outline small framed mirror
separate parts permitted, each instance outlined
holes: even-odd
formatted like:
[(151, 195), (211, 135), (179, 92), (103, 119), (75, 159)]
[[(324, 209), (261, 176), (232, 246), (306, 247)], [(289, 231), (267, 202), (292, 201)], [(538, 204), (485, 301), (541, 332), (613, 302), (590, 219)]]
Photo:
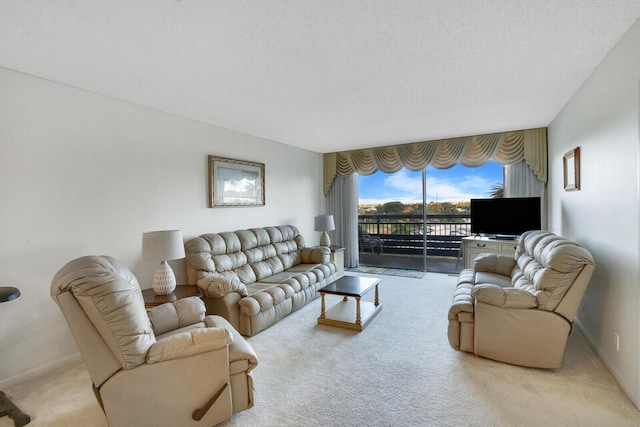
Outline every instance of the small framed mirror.
[(563, 160), (564, 180), (564, 187), (565, 191), (575, 191), (580, 189), (580, 147), (577, 147), (564, 154)]

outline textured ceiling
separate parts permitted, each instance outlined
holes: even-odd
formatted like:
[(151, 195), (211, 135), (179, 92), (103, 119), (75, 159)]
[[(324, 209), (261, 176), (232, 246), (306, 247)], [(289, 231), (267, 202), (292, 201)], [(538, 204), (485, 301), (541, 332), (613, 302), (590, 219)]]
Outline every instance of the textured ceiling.
[(226, 0), (90, 0), (0, 0), (0, 66), (148, 107), (319, 152), (326, 152), (527, 128), (547, 126), (640, 15), (640, 0), (481, 0), (475, 1), (389, 0)]

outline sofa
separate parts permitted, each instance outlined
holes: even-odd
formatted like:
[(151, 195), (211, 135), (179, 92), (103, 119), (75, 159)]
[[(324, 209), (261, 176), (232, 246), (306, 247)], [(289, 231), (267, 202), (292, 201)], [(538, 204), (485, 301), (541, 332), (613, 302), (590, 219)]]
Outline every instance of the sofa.
[(473, 268), (463, 270), (459, 275), (452, 303), (448, 313), (448, 339), (452, 348), (502, 362), (529, 367), (544, 368), (560, 368), (566, 343), (573, 326), (574, 318), (595, 267), (594, 259), (589, 251), (579, 244), (547, 231), (538, 230), (525, 232), (520, 237), (513, 257), (495, 254), (483, 254), (475, 258)]
[(330, 261), (330, 250), (327, 246), (305, 247), (303, 236), (295, 226), (285, 225), (207, 234), (188, 240), (185, 245), (187, 276), (190, 284), (196, 284), (201, 289), (208, 314), (217, 314), (228, 320), (232, 326), (245, 336), (252, 336), (274, 324), (284, 317), (302, 307), (319, 296), (318, 290), (338, 279), (337, 265)]
[(62, 311), (76, 342), (90, 376), (96, 398), (104, 412), (109, 426), (211, 426), (229, 419), (232, 414), (252, 407), (254, 391), (252, 373), (258, 362), (255, 352), (245, 339), (236, 332), (226, 320), (218, 316), (206, 316), (204, 304), (198, 297), (185, 298), (146, 310), (142, 294), (136, 278), (130, 270), (109, 256), (85, 256), (69, 262), (53, 277), (50, 294)]

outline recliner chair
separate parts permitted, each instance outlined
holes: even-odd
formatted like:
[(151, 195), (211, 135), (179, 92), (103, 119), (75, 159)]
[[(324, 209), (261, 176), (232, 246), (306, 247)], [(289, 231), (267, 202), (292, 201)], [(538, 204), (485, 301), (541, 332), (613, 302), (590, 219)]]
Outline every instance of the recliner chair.
[(67, 263), (52, 279), (51, 295), (62, 311), (72, 332), (92, 380), (94, 392), (110, 426), (211, 426), (229, 419), (233, 413), (253, 407), (253, 382), (251, 372), (257, 364), (257, 358), (251, 346), (220, 316), (205, 316), (204, 303), (197, 297), (187, 298), (155, 307), (147, 312), (139, 285), (131, 271), (109, 256), (86, 256)]
[(514, 257), (492, 254), (483, 254), (476, 258), (472, 269), (465, 269), (460, 273), (449, 315), (448, 338), (452, 348), (495, 360), (523, 366), (541, 368), (559, 368), (561, 364), (567, 340), (573, 326), (574, 318), (595, 267), (595, 263), (589, 251), (581, 245), (546, 231), (539, 230), (523, 233), (519, 240)]

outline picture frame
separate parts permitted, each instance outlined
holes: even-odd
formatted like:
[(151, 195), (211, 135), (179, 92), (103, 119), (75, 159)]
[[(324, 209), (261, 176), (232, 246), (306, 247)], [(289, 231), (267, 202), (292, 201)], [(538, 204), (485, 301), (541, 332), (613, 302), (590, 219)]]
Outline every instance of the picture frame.
[(265, 206), (265, 164), (209, 155), (209, 207), (250, 206)]
[(575, 191), (580, 190), (580, 147), (577, 147), (565, 153), (563, 157), (564, 185), (565, 191)]

